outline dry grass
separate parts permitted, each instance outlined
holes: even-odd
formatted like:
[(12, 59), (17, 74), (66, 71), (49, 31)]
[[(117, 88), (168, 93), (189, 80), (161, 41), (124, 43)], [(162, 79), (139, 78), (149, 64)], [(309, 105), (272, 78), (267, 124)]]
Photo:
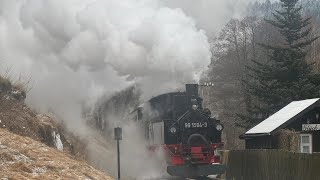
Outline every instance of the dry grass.
[[(29, 89), (30, 79), (24, 83), (20, 80), (14, 81), (6, 76), (0, 76), (0, 179), (4, 178), (13, 179), (113, 179), (96, 170), (83, 161), (87, 158), (87, 142), (67, 131), (63, 128), (63, 124), (48, 116), (36, 113), (26, 106), (21, 96), (15, 96), (15, 91), (25, 92)], [(50, 148), (55, 146), (52, 134), (52, 132), (59, 132), (63, 146), (63, 152)]]
[(86, 143), (81, 140), (76, 136), (66, 131), (62, 123), (48, 116), (41, 114), (36, 113), (26, 106), (23, 100), (15, 98), (10, 93), (15, 89), (22, 89), (28, 87), (27, 84), (19, 84), (18, 81), (14, 82), (6, 76), (0, 76), (0, 128), (4, 128), (16, 134), (29, 137), (40, 142), (44, 143), (49, 146), (54, 147), (54, 143), (52, 133), (54, 131), (59, 133), (64, 147), (64, 151), (68, 152), (73, 155), (75, 159), (86, 159), (87, 154), (86, 149)]
[(2, 94), (0, 94), (0, 126), (1, 128), (5, 128), (17, 134), (30, 137), (36, 140), (38, 140), (44, 142), (46, 141), (46, 136), (44, 136), (42, 132), (45, 128), (46, 124), (52, 124), (53, 128), (55, 126), (53, 120), (49, 119), (45, 122), (41, 122), (36, 113), (35, 113), (24, 104), (23, 102), (13, 99), (6, 95)]
[(42, 114), (38, 114), (33, 111), (25, 105), (23, 101), (18, 100), (11, 98), (6, 94), (0, 93), (0, 128), (4, 128), (16, 134), (28, 137), (46, 144), (47, 145), (52, 147), (54, 146), (52, 132), (59, 132), (64, 147), (64, 151), (66, 151), (73, 155), (77, 159), (86, 159), (86, 143), (81, 140), (76, 136), (66, 131), (61, 123), (48, 116)]
[(111, 180), (114, 179), (95, 169), (83, 161), (78, 161), (71, 158), (62, 152), (49, 147), (27, 137), (16, 135), (4, 129), (0, 129), (0, 178), (17, 179), (84, 179)]
[(12, 88), (12, 81), (11, 83), (10, 79), (0, 76), (0, 90), (2, 91), (6, 91)]
[(32, 88), (33, 87), (32, 78), (30, 77), (27, 79), (23, 78), (21, 74), (16, 78), (10, 75), (11, 68), (9, 68), (2, 74), (0, 74), (0, 93), (11, 93), (15, 91), (22, 93), (25, 99), (26, 95)]

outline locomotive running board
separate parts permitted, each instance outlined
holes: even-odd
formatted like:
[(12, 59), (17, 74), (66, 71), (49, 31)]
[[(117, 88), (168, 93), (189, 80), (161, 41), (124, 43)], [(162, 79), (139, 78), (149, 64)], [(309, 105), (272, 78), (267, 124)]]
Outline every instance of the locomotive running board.
[(187, 177), (207, 176), (210, 175), (218, 175), (222, 174), (226, 172), (226, 166), (222, 164), (214, 164), (212, 165), (192, 165), (174, 166), (168, 166), (167, 169), (168, 174), (172, 176)]

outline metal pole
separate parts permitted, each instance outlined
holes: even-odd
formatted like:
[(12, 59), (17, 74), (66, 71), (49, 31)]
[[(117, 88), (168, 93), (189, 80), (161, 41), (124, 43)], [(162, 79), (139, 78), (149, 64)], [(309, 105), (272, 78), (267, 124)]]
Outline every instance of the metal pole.
[(118, 127), (114, 129), (114, 133), (115, 139), (117, 142), (117, 157), (118, 173), (118, 180), (120, 180), (120, 144), (119, 144), (120, 142), (118, 141), (122, 140), (122, 128)]
[(117, 160), (118, 164), (117, 162), (118, 166), (118, 180), (120, 180), (120, 151), (119, 142), (119, 138), (117, 141)]

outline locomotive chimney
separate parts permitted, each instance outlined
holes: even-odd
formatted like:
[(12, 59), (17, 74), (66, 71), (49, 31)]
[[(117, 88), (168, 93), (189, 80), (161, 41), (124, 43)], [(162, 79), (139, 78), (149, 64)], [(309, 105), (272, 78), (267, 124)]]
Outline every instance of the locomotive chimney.
[(198, 84), (186, 84), (186, 94), (189, 96), (198, 96)]

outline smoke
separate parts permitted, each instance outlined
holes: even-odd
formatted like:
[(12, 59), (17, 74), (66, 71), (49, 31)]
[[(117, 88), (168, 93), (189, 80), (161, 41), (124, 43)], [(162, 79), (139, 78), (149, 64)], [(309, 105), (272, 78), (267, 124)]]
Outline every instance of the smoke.
[(111, 93), (137, 82), (141, 84), (145, 98), (166, 91), (171, 90), (187, 82), (195, 82), (210, 62), (211, 53), (207, 33), (216, 32), (226, 20), (239, 12), (248, 1), (221, 0), (217, 1), (203, 0), (199, 1), (183, 0), (175, 0), (171, 1), (163, 0), (119, 0), (49, 0), (45, 1), (37, 0), (1, 0), (0, 5), (0, 48), (1, 70), (4, 71), (8, 67), (12, 67), (12, 72), (15, 76), (20, 73), (25, 77), (31, 77), (34, 83), (27, 100), (28, 104), (40, 111), (53, 110), (62, 116), (75, 127), (80, 116), (75, 116), (80, 110), (79, 106), (84, 102), (93, 101), (103, 93)]
[[(141, 128), (132, 122), (127, 122), (129, 123), (122, 124), (123, 136), (123, 140), (120, 141), (120, 149), (121, 171), (121, 179), (137, 179), (141, 180), (146, 179), (154, 179), (166, 176), (164, 163), (164, 159), (163, 153), (160, 148), (157, 149), (153, 152), (147, 150), (147, 143), (142, 136), (143, 135), (136, 132), (141, 132)], [(103, 146), (103, 142), (94, 142), (93, 143), (91, 139), (91, 148), (89, 156), (90, 160), (99, 168), (104, 169), (114, 177), (117, 177), (117, 155), (116, 144), (114, 141), (109, 143)], [(115, 119), (116, 121), (119, 119)], [(105, 147), (109, 147), (106, 149)]]
[[(228, 21), (232, 18), (238, 18), (242, 16), (246, 13), (246, 8), (249, 3), (259, 2), (263, 2), (266, 0), (196, 0), (198, 1), (190, 0), (162, 0), (166, 5), (172, 8), (181, 8), (186, 14), (194, 19), (198, 28), (205, 30), (209, 38), (212, 38), (225, 24)], [(269, 0), (273, 2), (278, 0)]]
[(209, 64), (211, 55), (208, 40), (204, 30), (197, 29), (194, 20), (186, 15), (181, 9), (172, 9), (165, 6), (157, 0), (125, 1), (108, 0), (104, 1), (80, 0), (65, 1), (61, 0), (19, 0), (15, 1), (3, 0), (0, 3), (0, 54), (2, 69), (13, 66), (13, 73), (21, 73), (26, 77), (31, 76), (34, 81), (34, 85), (28, 96), (27, 102), (41, 111), (52, 109), (64, 115), (68, 119), (76, 119), (80, 117), (72, 118), (68, 114), (78, 114), (77, 109), (82, 102), (93, 97), (98, 97), (104, 92), (110, 93), (128, 86), (133, 83), (140, 83), (147, 97), (174, 88), (178, 84), (198, 80), (201, 71)]
[(211, 56), (209, 40), (209, 35), (216, 33), (228, 19), (240, 13), (248, 1), (220, 0), (215, 1), (209, 0), (194, 1), (190, 0), (67, 0), (0, 0), (0, 72), (4, 72), (7, 68), (11, 67), (11, 76), (16, 77), (20, 74), (24, 77), (33, 79), (32, 87), (27, 97), (27, 103), (32, 107), (40, 112), (53, 112), (65, 120), (68, 127), (78, 132), (86, 131), (82, 121), (81, 111), (83, 106), (92, 104), (103, 94), (110, 94), (136, 83), (140, 83), (144, 99), (163, 92), (175, 89), (187, 82), (197, 82), (201, 74), (209, 65)]

